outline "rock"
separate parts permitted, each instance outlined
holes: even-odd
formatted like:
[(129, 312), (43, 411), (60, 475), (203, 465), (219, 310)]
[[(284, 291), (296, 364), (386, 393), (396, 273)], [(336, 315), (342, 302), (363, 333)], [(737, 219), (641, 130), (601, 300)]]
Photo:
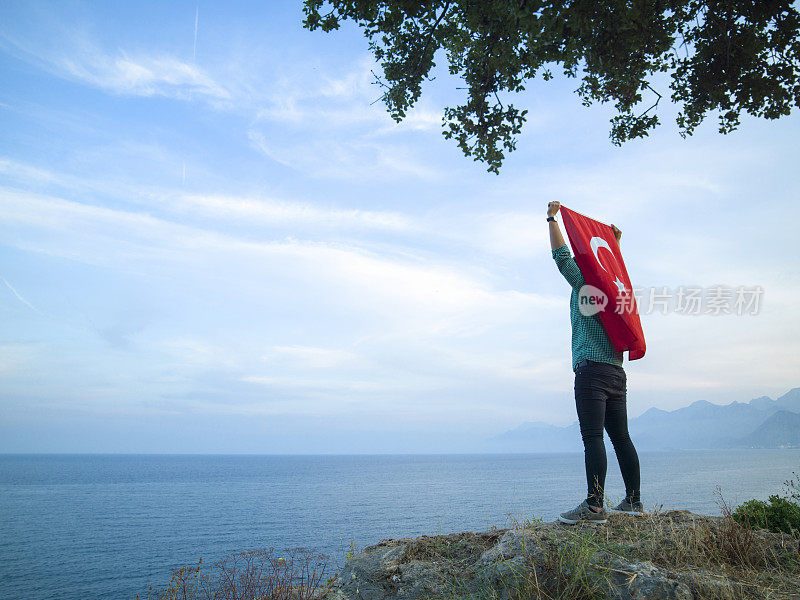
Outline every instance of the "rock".
[(629, 600), (661, 599), (666, 600), (692, 600), (693, 596), (688, 586), (684, 583), (674, 579), (665, 571), (648, 562), (633, 563), (614, 556), (610, 561), (610, 568), (614, 569), (610, 574), (610, 582), (605, 591), (610, 598)]
[[(357, 553), (349, 560), (325, 595), (327, 600), (419, 600), (439, 598), (470, 598), (489, 597), (499, 600), (515, 600), (540, 597), (557, 589), (563, 597), (570, 597), (571, 590), (593, 591), (596, 596), (619, 600), (692, 600), (709, 597), (761, 598), (753, 584), (741, 585), (734, 579), (696, 567), (660, 564), (657, 557), (670, 555), (687, 539), (694, 540), (719, 526), (721, 518), (699, 516), (685, 511), (670, 511), (657, 516), (658, 521), (643, 525), (640, 540), (636, 528), (647, 520), (621, 515), (610, 517), (608, 526), (577, 525), (567, 526), (557, 523), (534, 523), (522, 528), (384, 540)], [(765, 548), (778, 543), (769, 533), (759, 532), (764, 538)], [(785, 552), (797, 550), (780, 538), (780, 548)], [(655, 562), (641, 557), (654, 557)]]

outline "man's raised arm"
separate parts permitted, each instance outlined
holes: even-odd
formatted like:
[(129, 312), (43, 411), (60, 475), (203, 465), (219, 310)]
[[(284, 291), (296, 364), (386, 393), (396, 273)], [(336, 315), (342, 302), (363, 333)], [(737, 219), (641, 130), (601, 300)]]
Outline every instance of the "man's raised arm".
[(584, 285), (585, 281), (581, 272), (565, 243), (557, 221), (553, 218), (560, 208), (560, 202), (549, 202), (547, 212), (552, 254), (559, 270), (565, 278), (571, 287), (578, 289)]
[[(557, 221), (553, 220), (549, 220), (549, 229), (551, 246), (551, 250), (554, 251), (565, 245), (565, 242), (562, 235)], [(547, 213), (548, 219), (553, 216), (553, 219), (560, 208), (560, 203), (556, 201), (548, 203), (548, 208)]]

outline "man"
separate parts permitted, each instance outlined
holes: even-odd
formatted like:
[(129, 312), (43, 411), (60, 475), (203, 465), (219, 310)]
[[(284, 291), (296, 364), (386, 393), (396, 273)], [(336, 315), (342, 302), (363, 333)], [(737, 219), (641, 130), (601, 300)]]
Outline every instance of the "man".
[[(613, 444), (626, 488), (626, 498), (612, 511), (633, 514), (643, 514), (643, 506), (640, 499), (640, 476), (638, 455), (628, 433), (626, 399), (626, 375), (622, 366), (624, 354), (615, 350), (597, 314), (586, 316), (579, 311), (579, 292), (585, 284), (584, 277), (566, 245), (555, 217), (560, 208), (560, 202), (549, 202), (547, 213), (552, 253), (559, 270), (571, 286), (570, 313), (572, 332), (572, 364), (575, 375), (574, 393), (585, 454), (585, 464), (588, 490), (586, 499), (574, 509), (561, 514), (559, 520), (568, 524), (582, 522), (605, 523), (607, 515), (604, 505), (604, 488), (607, 466), (603, 432), (604, 427)], [(611, 224), (617, 241), (621, 239), (621, 231)]]

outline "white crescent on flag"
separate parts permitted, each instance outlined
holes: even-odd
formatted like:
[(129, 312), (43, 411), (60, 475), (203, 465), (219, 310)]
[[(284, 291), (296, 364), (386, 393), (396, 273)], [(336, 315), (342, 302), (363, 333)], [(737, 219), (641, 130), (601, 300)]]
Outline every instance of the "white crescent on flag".
[[(604, 271), (608, 272), (600, 261), (597, 253), (599, 248), (606, 248), (608, 251), (613, 253), (607, 241), (602, 237), (596, 236), (591, 238), (590, 243), (590, 247), (598, 264)], [(626, 290), (625, 286), (616, 273), (609, 273), (615, 276), (614, 284), (618, 287), (618, 291), (623, 292)]]
[(597, 236), (591, 238), (590, 242), (590, 246), (596, 260), (602, 269), (607, 271), (600, 261), (597, 252), (599, 248), (603, 247), (607, 249), (611, 252), (611, 249), (607, 242), (604, 238)]

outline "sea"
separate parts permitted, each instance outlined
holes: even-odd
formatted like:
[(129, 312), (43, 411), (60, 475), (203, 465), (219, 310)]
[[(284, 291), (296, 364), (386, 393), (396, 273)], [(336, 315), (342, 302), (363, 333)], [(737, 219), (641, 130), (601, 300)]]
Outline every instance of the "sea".
[[(329, 556), (329, 574), (341, 567), (351, 546), (359, 549), (386, 539), (500, 528), (534, 518), (552, 520), (584, 499), (585, 487), (583, 455), (575, 454), (334, 455), (0, 455), (0, 599), (53, 600), (130, 599), (167, 584), (174, 568), (219, 560), (227, 554), (252, 549), (309, 549)], [(784, 482), (800, 471), (800, 449), (640, 452), (643, 503), (647, 509), (686, 509), (702, 514), (719, 515), (722, 501), (731, 505), (785, 491)], [(621, 499), (624, 489), (612, 452), (606, 488), (610, 501)]]

